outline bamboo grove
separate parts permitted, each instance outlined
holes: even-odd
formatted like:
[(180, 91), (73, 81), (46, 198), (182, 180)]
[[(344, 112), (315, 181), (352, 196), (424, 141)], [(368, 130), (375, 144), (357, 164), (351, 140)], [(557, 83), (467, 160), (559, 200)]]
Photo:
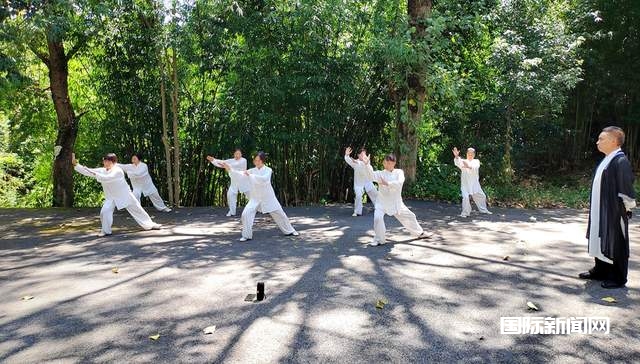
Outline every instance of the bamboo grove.
[(260, 149), (268, 152), (278, 198), (286, 205), (335, 202), (351, 199), (351, 174), (342, 160), (344, 147), (367, 147), (377, 162), (384, 153), (395, 152), (411, 183), (406, 192), (418, 198), (455, 199), (455, 172), (451, 165), (451, 147), (475, 146), (483, 160), (483, 177), (488, 185), (513, 185), (544, 176), (589, 174), (597, 154), (592, 146), (598, 131), (605, 125), (620, 125), (628, 132), (626, 151), (638, 167), (640, 126), (640, 2), (628, 0), (515, 1), (385, 0), (251, 0), (245, 1), (71, 0), (3, 1), (0, 17), (0, 206), (97, 206), (101, 196), (97, 183), (74, 177), (69, 166), (72, 152), (86, 165), (98, 164), (104, 152), (114, 152), (126, 161), (133, 152), (141, 153), (162, 193), (171, 205), (190, 206), (223, 205), (227, 175), (206, 162), (205, 156), (227, 157), (239, 146), (247, 157)]

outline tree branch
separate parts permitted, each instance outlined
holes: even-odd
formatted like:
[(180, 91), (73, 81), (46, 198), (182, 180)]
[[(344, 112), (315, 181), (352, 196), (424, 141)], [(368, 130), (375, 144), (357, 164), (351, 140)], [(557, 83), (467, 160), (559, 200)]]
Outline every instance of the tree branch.
[(75, 115), (75, 117), (76, 121), (80, 119), (83, 115), (87, 114), (90, 110), (86, 110), (80, 113)]
[(65, 57), (66, 57), (67, 61), (71, 60), (86, 44), (87, 43), (87, 39), (83, 37), (83, 38), (77, 41), (73, 46), (67, 53)]
[(48, 66), (49, 66), (49, 61), (48, 56), (44, 53), (40, 51), (34, 46), (32, 44), (28, 44), (29, 49), (44, 63)]

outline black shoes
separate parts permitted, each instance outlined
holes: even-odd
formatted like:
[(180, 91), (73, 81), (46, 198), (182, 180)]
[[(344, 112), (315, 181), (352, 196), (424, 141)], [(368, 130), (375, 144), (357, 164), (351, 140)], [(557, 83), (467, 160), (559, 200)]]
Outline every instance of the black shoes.
[(603, 278), (602, 276), (594, 275), (591, 270), (590, 271), (581, 273), (577, 276), (581, 279), (603, 281), (600, 286), (606, 289), (610, 289), (621, 288), (625, 286), (625, 284)]
[(584, 272), (579, 274), (578, 276), (580, 279), (591, 280), (603, 280), (603, 278), (599, 276), (595, 275), (590, 271), (586, 272)]

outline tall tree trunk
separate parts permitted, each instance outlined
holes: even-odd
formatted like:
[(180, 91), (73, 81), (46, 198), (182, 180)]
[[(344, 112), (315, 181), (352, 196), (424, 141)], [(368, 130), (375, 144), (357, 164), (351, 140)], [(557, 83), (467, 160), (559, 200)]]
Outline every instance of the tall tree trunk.
[(573, 145), (573, 152), (572, 161), (574, 165), (579, 163), (582, 150), (582, 147), (578, 141), (578, 135), (583, 133), (581, 129), (584, 127), (584, 121), (581, 113), (580, 102), (581, 104), (580, 94), (580, 90), (581, 86), (577, 85), (575, 89), (575, 97), (576, 101), (575, 106), (575, 124), (572, 143)]
[(49, 72), (51, 95), (57, 118), (58, 128), (56, 142), (56, 150), (60, 149), (53, 162), (53, 207), (72, 207), (74, 202), (73, 179), (73, 168), (71, 162), (71, 155), (73, 151), (78, 130), (77, 119), (70, 100), (68, 88), (68, 61), (62, 40), (55, 39), (51, 32), (47, 32), (48, 58), (46, 62)]
[(158, 52), (161, 82), (160, 85), (161, 100), (162, 120), (162, 127), (163, 129), (162, 140), (165, 152), (167, 185), (168, 189), (169, 203), (174, 206), (173, 180), (172, 169), (171, 147), (168, 134), (168, 123), (166, 111), (166, 98), (165, 75), (165, 69), (164, 64), (165, 60), (161, 50)]
[(180, 146), (178, 130), (178, 112), (179, 108), (178, 89), (179, 87), (177, 75), (177, 67), (176, 50), (175, 47), (172, 51), (171, 65), (172, 63), (172, 81), (173, 85), (172, 100), (173, 132), (173, 141), (174, 163), (174, 170), (173, 181), (174, 185), (173, 189), (174, 195), (174, 201), (176, 206), (180, 206)]
[[(406, 179), (410, 183), (415, 181), (416, 177), (417, 154), (418, 150), (418, 142), (417, 131), (422, 119), (426, 90), (424, 83), (426, 76), (426, 69), (425, 64), (415, 63), (407, 76), (407, 101), (408, 113), (406, 122), (397, 123), (398, 140), (400, 144), (398, 160), (400, 167), (404, 169)], [(432, 0), (408, 0), (407, 7), (410, 27), (415, 28), (411, 36), (412, 42), (415, 48), (424, 40), (426, 32), (426, 20), (431, 15), (432, 5)]]
[(506, 113), (506, 120), (505, 143), (505, 149), (503, 159), (503, 175), (504, 181), (509, 183), (513, 181), (514, 173), (512, 162), (511, 154), (512, 148), (512, 118), (513, 116), (511, 107), (508, 107)]

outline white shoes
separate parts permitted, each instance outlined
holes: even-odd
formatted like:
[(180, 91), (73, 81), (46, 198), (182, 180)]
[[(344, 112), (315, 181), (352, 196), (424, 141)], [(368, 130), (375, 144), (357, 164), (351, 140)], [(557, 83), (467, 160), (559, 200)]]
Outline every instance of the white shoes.
[(285, 235), (287, 236), (299, 236), (299, 233), (298, 232), (294, 230), (292, 233), (288, 234)]
[(225, 215), (228, 217), (236, 216), (234, 215), (236, 214), (232, 214), (231, 212), (229, 212)]
[(249, 238), (242, 237), (238, 240), (241, 242), (245, 242), (253, 239)]
[(100, 231), (97, 236), (100, 237), (109, 236), (113, 234), (109, 233), (108, 234), (102, 231)]
[(386, 242), (382, 242), (374, 240), (374, 241), (368, 244), (370, 246), (378, 246), (386, 244), (384, 243)]
[(154, 224), (151, 229), (154, 230), (160, 230), (162, 226), (161, 224)]
[(354, 212), (352, 215), (354, 217), (358, 216), (358, 214)]
[(172, 211), (172, 209), (167, 207), (168, 208), (166, 208), (161, 211), (166, 212), (167, 212), (167, 213)]
[[(479, 211), (481, 214), (492, 215), (492, 212), (491, 212), (487, 210), (485, 211)], [(469, 214), (466, 214), (462, 213), (458, 216), (465, 218), (469, 217)]]
[(431, 232), (427, 232), (423, 231), (418, 237), (419, 238), (425, 239), (429, 239), (435, 235)]

